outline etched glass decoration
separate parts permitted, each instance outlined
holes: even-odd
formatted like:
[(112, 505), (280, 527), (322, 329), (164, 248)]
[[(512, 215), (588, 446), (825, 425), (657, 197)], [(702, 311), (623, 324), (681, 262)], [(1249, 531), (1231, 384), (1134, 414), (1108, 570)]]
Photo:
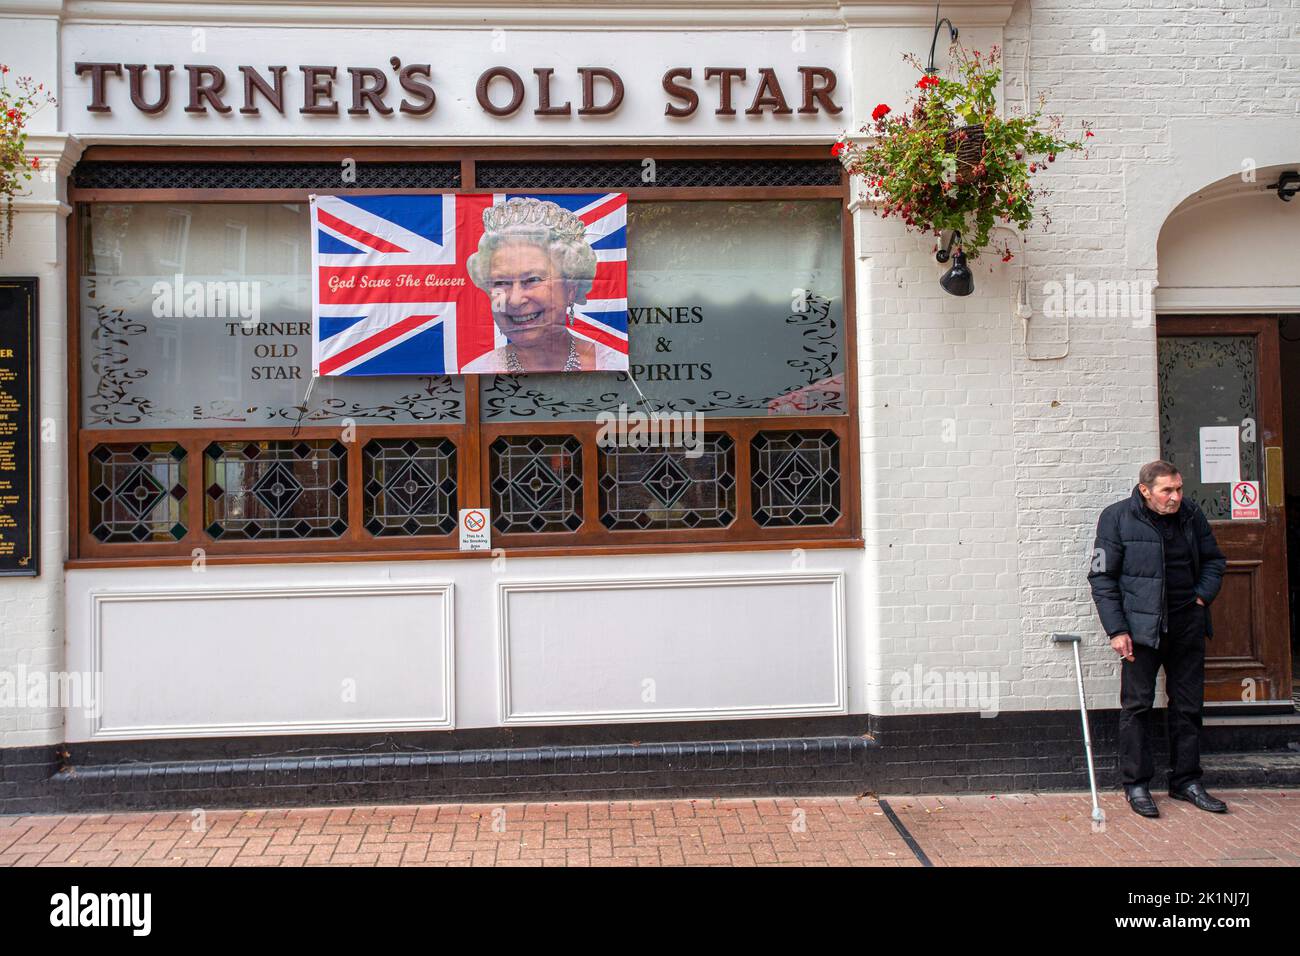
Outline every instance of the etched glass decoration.
[(312, 365), (310, 247), (307, 203), (90, 203), (83, 221), (80, 303), (81, 424), (83, 428), (265, 427), (461, 423), (465, 420), (463, 380), (456, 376), (320, 377), (308, 393)]
[(712, 201), (631, 202), (628, 207), (628, 308), (630, 380), (627, 373), (482, 375), (480, 401), (483, 421), (593, 420), (602, 412), (617, 413), (620, 405), (640, 411), (700, 413), (721, 418), (847, 414), (848, 402), (844, 393), (843, 244), (840, 203), (834, 200)]
[(1210, 520), (1231, 520), (1230, 482), (1204, 483), (1201, 479), (1201, 428), (1234, 426), (1238, 429), (1239, 481), (1260, 481), (1261, 471), (1261, 452), (1255, 424), (1257, 420), (1257, 375), (1255, 337), (1250, 335), (1223, 335), (1215, 336), (1162, 336), (1158, 338), (1158, 380), (1161, 457), (1178, 467), (1184, 482), (1184, 495), (1197, 503)]

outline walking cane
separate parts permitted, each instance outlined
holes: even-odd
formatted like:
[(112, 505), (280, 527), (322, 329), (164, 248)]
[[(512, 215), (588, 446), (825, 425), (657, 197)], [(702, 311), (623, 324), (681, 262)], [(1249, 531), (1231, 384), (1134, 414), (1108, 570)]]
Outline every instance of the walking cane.
[(1081, 717), (1092, 800), (1092, 820), (1099, 823), (1104, 820), (1104, 815), (1099, 805), (1092, 752), (1092, 747), (1086, 705), (1079, 650), (1080, 636), (1075, 634), (1063, 634), (1057, 633), (1052, 636), (1052, 643), (1071, 643), (1073, 651), (1077, 685), (1081, 711)]

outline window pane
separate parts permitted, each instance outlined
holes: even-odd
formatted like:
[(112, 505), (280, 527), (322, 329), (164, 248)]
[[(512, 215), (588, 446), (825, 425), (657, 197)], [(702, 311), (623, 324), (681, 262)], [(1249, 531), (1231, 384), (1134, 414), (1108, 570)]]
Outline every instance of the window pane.
[(1201, 479), (1200, 429), (1206, 427), (1237, 427), (1241, 481), (1259, 481), (1261, 473), (1259, 442), (1248, 440), (1255, 433), (1241, 428), (1246, 419), (1257, 420), (1257, 378), (1254, 335), (1231, 336), (1163, 336), (1158, 339), (1158, 375), (1161, 457), (1177, 466), (1184, 481), (1184, 494), (1198, 504), (1210, 520), (1230, 520), (1230, 482), (1203, 483)]
[[(81, 290), (82, 427), (291, 426), (298, 422), (311, 371), (309, 224), (307, 204), (249, 203), (183, 204), (139, 203), (85, 206)], [(447, 375), (355, 378), (323, 377), (316, 382), (302, 423), (448, 423), (465, 421), (462, 380)]]
[(363, 459), (365, 528), (374, 536), (447, 534), (456, 529), (458, 520), (455, 446), (449, 439), (376, 439), (366, 445)]
[(346, 450), (341, 443), (329, 440), (304, 441), (214, 442), (204, 452), (207, 533), (217, 540), (248, 539), (337, 537), (346, 531), (347, 499)]
[[(631, 202), (628, 207), (630, 360), (637, 385), (653, 409), (745, 417), (790, 414), (845, 414), (847, 407), (843, 394), (844, 348), (841, 211), (838, 200), (755, 202)], [(594, 419), (600, 411), (617, 411), (620, 403), (639, 410), (646, 408), (625, 373), (587, 373), (580, 375), (483, 376), (481, 396), (483, 421)]]
[(171, 441), (117, 445), (98, 445), (91, 452), (89, 462), (89, 518), (91, 535), (106, 543), (177, 541), (185, 536), (183, 503), (187, 493), (184, 470), (185, 449)]
[(723, 528), (734, 522), (735, 509), (734, 442), (727, 434), (703, 435), (699, 455), (691, 457), (681, 448), (651, 448), (621, 447), (602, 449), (600, 453), (601, 522), (612, 530)]
[(840, 486), (839, 439), (833, 432), (760, 432), (751, 442), (751, 472), (754, 519), (762, 527), (821, 525), (833, 524), (840, 517)]
[(575, 436), (505, 436), (493, 442), (490, 449), (490, 464), (493, 526), (502, 533), (575, 532), (582, 524), (582, 445)]

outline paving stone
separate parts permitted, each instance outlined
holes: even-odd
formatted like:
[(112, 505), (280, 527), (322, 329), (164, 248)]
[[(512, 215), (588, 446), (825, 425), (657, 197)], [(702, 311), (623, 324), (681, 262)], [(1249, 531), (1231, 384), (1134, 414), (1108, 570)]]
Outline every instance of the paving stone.
[(1152, 821), (1133, 815), (1119, 792), (1102, 794), (1105, 823), (1094, 828), (1087, 793), (728, 799), (593, 803), (482, 804), (211, 811), (198, 831), (189, 815), (168, 812), (53, 816), (0, 817), (0, 865), (15, 866), (316, 866), (320, 865), (437, 866), (921, 866), (880, 805), (883, 799), (934, 866), (1123, 866), (1137, 864), (1227, 867), (1245, 865), (1295, 866), (1300, 860), (1300, 792), (1272, 790), (1218, 791), (1232, 811), (1219, 816), (1156, 795), (1163, 816)]

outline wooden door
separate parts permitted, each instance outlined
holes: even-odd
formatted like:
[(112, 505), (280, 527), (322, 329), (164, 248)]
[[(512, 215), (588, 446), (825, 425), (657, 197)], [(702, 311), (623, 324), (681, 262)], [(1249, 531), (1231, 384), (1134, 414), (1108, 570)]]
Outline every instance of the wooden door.
[[(1207, 644), (1206, 699), (1210, 701), (1261, 701), (1290, 699), (1290, 647), (1282, 454), (1282, 415), (1277, 317), (1163, 316), (1158, 319), (1158, 376), (1161, 455), (1181, 469), (1185, 495), (1203, 508), (1228, 564), (1220, 594), (1212, 605), (1213, 637)], [(1240, 480), (1259, 482), (1258, 517), (1233, 518), (1233, 485), (1227, 481), (1202, 482), (1202, 443), (1221, 443), (1233, 433), (1222, 429), (1236, 429)], [(1238, 497), (1249, 499), (1249, 488), (1237, 489)], [(1203, 435), (1205, 427), (1221, 430)]]

